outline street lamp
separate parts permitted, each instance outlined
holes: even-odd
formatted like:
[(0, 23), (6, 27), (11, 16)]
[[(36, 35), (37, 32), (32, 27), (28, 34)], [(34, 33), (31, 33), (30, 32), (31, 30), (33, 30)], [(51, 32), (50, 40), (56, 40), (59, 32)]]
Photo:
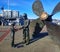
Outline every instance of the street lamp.
[(1, 9), (4, 17), (4, 7), (1, 7)]

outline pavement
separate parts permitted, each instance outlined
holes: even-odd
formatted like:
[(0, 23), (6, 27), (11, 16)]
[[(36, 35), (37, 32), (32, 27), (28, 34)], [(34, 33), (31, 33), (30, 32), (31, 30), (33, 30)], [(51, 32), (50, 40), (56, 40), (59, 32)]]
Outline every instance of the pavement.
[(0, 42), (9, 34), (10, 30), (10, 28), (6, 28), (0, 27)]
[[(48, 36), (46, 32), (48, 32), (43, 29), (39, 35), (37, 37), (33, 38), (32, 33), (33, 35), (33, 30), (35, 29), (31, 28), (30, 29), (30, 40), (31, 38), (30, 43), (29, 45), (26, 45), (22, 43), (23, 41), (23, 32), (22, 34), (23, 30), (20, 30), (15, 33), (15, 40), (14, 44), (15, 42), (15, 47), (11, 47), (11, 39), (12, 41), (11, 36), (11, 32), (9, 32), (7, 36), (0, 42), (0, 52), (60, 52), (60, 46), (53, 41), (50, 37), (49, 34)], [(46, 26), (45, 27), (46, 29)], [(9, 30), (9, 27), (8, 28)], [(42, 36), (43, 35), (45, 36)]]

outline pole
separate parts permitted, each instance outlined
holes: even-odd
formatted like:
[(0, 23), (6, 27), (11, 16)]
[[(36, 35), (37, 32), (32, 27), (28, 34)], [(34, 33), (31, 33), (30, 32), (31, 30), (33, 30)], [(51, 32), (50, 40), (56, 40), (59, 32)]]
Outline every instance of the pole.
[(7, 13), (8, 13), (7, 17), (9, 18), (9, 0), (8, 1), (8, 9)]
[(8, 11), (9, 9), (9, 0), (8, 1)]

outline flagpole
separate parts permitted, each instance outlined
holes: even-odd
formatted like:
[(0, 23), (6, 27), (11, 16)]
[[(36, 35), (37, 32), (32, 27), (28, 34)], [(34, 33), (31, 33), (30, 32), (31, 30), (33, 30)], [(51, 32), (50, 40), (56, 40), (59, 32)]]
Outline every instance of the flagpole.
[(9, 9), (9, 0), (8, 1), (8, 11)]

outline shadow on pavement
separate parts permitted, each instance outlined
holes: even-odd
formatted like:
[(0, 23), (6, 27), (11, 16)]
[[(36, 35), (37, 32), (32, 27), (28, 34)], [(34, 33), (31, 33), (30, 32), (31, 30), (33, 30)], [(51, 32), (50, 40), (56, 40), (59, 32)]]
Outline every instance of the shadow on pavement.
[(25, 46), (23, 44), (25, 43), (21, 42), (13, 45), (15, 46), (13, 47), (20, 48)]
[[(42, 38), (43, 38), (49, 34), (46, 32), (44, 33), (40, 33), (37, 35), (32, 37), (34, 38), (30, 39), (30, 43), (28, 44), (30, 44)], [(18, 43), (13, 46), (19, 48), (24, 47), (24, 43), (22, 42)]]
[(32, 37), (34, 38), (30, 39), (30, 43), (32, 43), (42, 38), (43, 38), (49, 34), (46, 32), (44, 33), (40, 33), (37, 35), (36, 35)]
[[(36, 23), (36, 25), (34, 31), (32, 35), (32, 39), (30, 39), (30, 41), (28, 45), (42, 38), (43, 38), (48, 35), (48, 32), (46, 32), (40, 33), (40, 32), (42, 29), (39, 24), (40, 23)], [(15, 44), (15, 46), (13, 46), (19, 48), (24, 47), (24, 43), (23, 42)]]
[(36, 23), (34, 31), (32, 35), (32, 39), (30, 39), (30, 43), (32, 43), (42, 38), (43, 38), (48, 35), (48, 32), (44, 32), (40, 33), (42, 29), (43, 28), (41, 28), (39, 23)]

